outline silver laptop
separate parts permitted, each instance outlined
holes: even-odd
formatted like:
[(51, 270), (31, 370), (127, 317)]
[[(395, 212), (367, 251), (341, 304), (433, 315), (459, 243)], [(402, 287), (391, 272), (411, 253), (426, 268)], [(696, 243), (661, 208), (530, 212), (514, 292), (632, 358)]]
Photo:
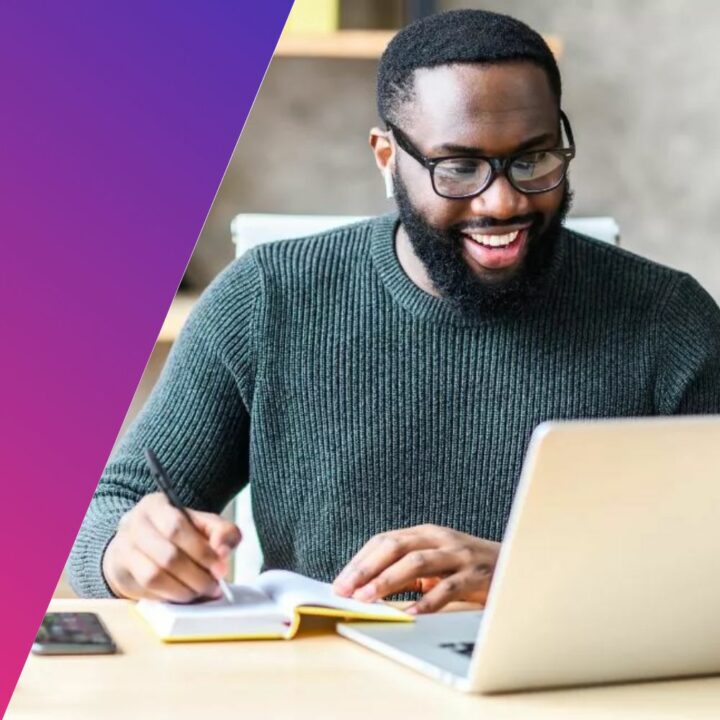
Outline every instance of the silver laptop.
[(464, 691), (483, 693), (720, 673), (720, 416), (555, 422), (541, 424), (531, 438), (485, 612), (442, 613), (418, 617), (414, 624), (344, 623), (337, 626), (341, 635)]

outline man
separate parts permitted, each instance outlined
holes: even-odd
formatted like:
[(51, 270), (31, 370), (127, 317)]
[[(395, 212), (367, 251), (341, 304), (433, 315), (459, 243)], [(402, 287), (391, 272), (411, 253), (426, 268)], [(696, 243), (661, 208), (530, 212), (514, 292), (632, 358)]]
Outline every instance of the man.
[[(480, 11), (457, 11), (429, 17), (400, 31), (382, 57), (378, 77), (378, 106), (384, 127), (371, 130), (370, 143), (389, 192), (395, 194), (400, 213), (315, 236), (258, 247), (224, 271), (205, 293), (176, 344), (155, 391), (106, 468), (70, 558), (74, 587), (83, 594), (187, 600), (219, 594), (216, 578), (226, 572), (229, 552), (240, 540), (238, 528), (216, 515), (244, 484), (252, 480), (255, 517), (267, 567), (288, 568), (333, 583), (338, 593), (368, 600), (415, 590), (414, 612), (432, 612), (453, 599), (485, 600), (527, 443), (534, 426), (546, 419), (720, 412), (720, 310), (691, 277), (560, 228), (571, 199), (566, 170), (575, 152), (570, 124), (561, 111), (561, 84), (557, 65), (540, 35), (514, 19)], [(162, 458), (194, 518), (195, 528), (154, 489), (142, 453), (149, 445)]]

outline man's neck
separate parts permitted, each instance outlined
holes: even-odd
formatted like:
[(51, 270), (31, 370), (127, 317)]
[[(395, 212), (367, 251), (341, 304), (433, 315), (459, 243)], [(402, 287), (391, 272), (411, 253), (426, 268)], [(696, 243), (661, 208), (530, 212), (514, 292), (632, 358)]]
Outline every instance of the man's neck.
[(434, 286), (424, 265), (415, 253), (408, 235), (401, 223), (395, 235), (395, 249), (398, 260), (403, 270), (410, 280), (422, 290), (427, 293), (436, 297), (440, 297), (440, 294)]

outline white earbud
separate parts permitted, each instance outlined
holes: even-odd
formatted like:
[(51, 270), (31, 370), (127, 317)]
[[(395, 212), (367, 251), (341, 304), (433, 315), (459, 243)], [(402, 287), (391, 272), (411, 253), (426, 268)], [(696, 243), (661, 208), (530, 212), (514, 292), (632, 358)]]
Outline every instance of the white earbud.
[(386, 168), (383, 172), (383, 177), (385, 185), (386, 198), (390, 199), (394, 197), (394, 186), (392, 174), (389, 168)]

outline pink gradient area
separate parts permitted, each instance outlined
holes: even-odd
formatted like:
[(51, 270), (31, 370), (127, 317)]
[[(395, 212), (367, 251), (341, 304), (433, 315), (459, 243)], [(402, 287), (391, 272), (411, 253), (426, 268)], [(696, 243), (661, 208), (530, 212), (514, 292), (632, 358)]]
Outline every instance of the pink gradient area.
[(0, 464), (0, 546), (2, 554), (0, 708), (3, 713), (165, 315), (180, 280), (290, 8), (291, 0), (252, 3), (167, 1), (106, 3), (84, 0), (68, 5), (31, 1), (0, 3), (0, 329)]

